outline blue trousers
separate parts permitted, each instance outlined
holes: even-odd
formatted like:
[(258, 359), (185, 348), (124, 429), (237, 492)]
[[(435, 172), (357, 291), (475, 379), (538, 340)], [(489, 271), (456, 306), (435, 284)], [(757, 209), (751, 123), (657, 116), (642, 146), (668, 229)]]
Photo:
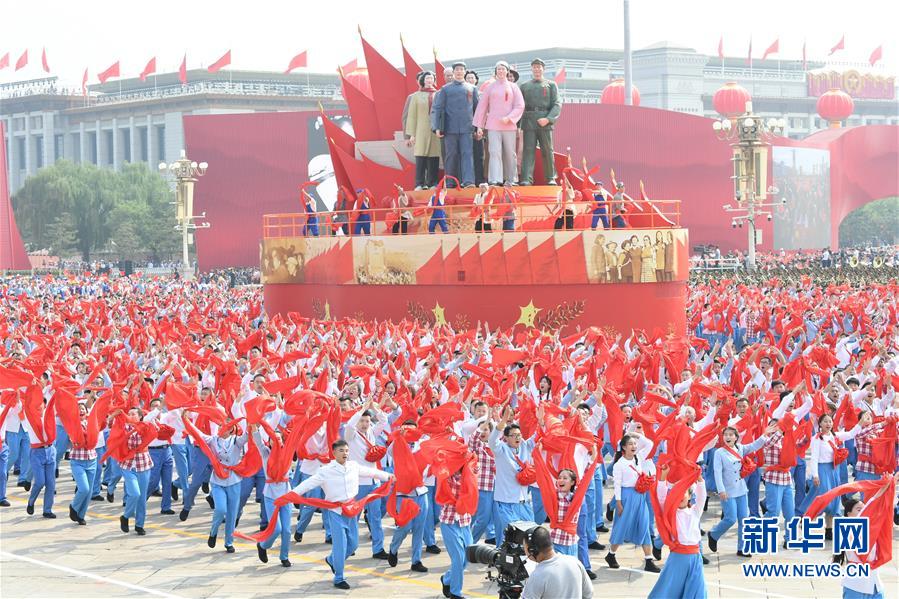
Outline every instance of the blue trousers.
[(58, 468), (59, 463), (61, 462), (68, 448), (69, 442), (69, 438), (65, 428), (60, 424), (56, 424), (56, 439), (54, 443), (56, 451), (56, 467)]
[[(108, 493), (113, 494), (118, 483), (123, 478), (123, 472), (118, 462), (111, 458), (107, 460), (106, 467), (106, 471), (108, 475), (107, 490)], [(125, 491), (126, 498), (127, 496), (128, 490), (126, 486)]]
[[(596, 499), (597, 495), (596, 491), (598, 486), (595, 477), (590, 480), (588, 489), (581, 507), (581, 514), (579, 514), (579, 532), (580, 530), (580, 519), (586, 515), (587, 520), (583, 524), (583, 535), (587, 541), (584, 543), (585, 551), (588, 544), (598, 539), (595, 528), (597, 506)], [(601, 487), (599, 487), (600, 495), (601, 498)]]
[[(288, 559), (291, 533), (292, 513), (292, 504), (288, 504), (281, 507), (278, 511), (278, 522), (274, 532), (271, 537), (261, 544), (264, 548), (268, 549), (272, 547), (276, 539), (280, 536), (281, 543), (279, 557), (280, 561)], [(273, 514), (275, 509), (274, 503), (274, 499), (265, 496), (263, 501), (266, 513)]]
[(217, 537), (221, 524), (225, 522), (225, 546), (233, 546), (234, 532), (237, 515), (240, 492), (240, 483), (235, 483), (227, 486), (223, 486), (213, 483), (211, 486), (211, 493), (215, 505), (210, 532), (210, 536)]
[(720, 540), (723, 535), (736, 523), (737, 524), (738, 544), (738, 548), (742, 549), (742, 521), (749, 515), (747, 494), (737, 497), (729, 497), (722, 502), (724, 517), (712, 529), (709, 533), (716, 540)]
[(79, 518), (84, 519), (92, 494), (92, 490), (93, 482), (96, 477), (97, 465), (97, 458), (90, 460), (71, 460), (71, 471), (76, 484), (76, 492), (72, 502), (72, 506)]
[(263, 493), (265, 485), (265, 479), (264, 470), (260, 469), (257, 473), (250, 477), (242, 479), (241, 484), (241, 490), (238, 513), (238, 520), (242, 517), (243, 510), (250, 496), (255, 488), (255, 501), (260, 503), (260, 525), (267, 526), (268, 522), (268, 512), (263, 501)]
[(503, 231), (515, 231), (515, 220), (514, 216), (510, 218), (503, 218), (502, 223), (502, 227)]
[(319, 236), (318, 220), (317, 217), (309, 217), (303, 229), (303, 236)]
[(766, 516), (771, 517), (776, 517), (783, 515), (785, 523), (789, 522), (795, 515), (795, 493), (792, 485), (782, 485), (765, 482), (765, 493), (767, 509)]
[(494, 508), (493, 491), (489, 491), (479, 490), (478, 503), (477, 510), (474, 516), (471, 527), (472, 542), (477, 543), (483, 534), (487, 538), (495, 538), (495, 532), (493, 524), (494, 520)]
[(564, 555), (568, 555), (573, 557), (577, 557), (578, 551), (576, 544), (570, 545), (560, 545), (553, 542), (553, 546), (556, 553), (559, 553)]
[(456, 134), (452, 133), (446, 133), (444, 139), (444, 162), (446, 175), (456, 177), (464, 185), (474, 185), (474, 178), (473, 147), (471, 133)]
[(798, 456), (797, 461), (797, 465), (791, 471), (795, 485), (794, 499), (795, 503), (794, 508), (795, 513), (804, 500), (806, 495), (806, 465), (804, 459)]
[(612, 228), (618, 229), (622, 229), (627, 227), (625, 220), (622, 216), (619, 215), (612, 218)]
[[(384, 535), (382, 523), (383, 514), (381, 508), (381, 502), (378, 500), (368, 503), (365, 507), (365, 512), (371, 533), (372, 547), (372, 553), (375, 554), (383, 550), (384, 540)], [(360, 485), (359, 492), (355, 499), (361, 499), (376, 489), (378, 485), (372, 484)]]
[(55, 489), (56, 448), (52, 445), (48, 448), (30, 449), (30, 459), (33, 478), (28, 504), (34, 505), (41, 491), (45, 488), (43, 507), (43, 513), (51, 513), (54, 501)]
[(100, 495), (101, 491), (101, 484), (103, 476), (104, 465), (100, 463), (100, 459), (105, 452), (105, 447), (101, 447), (96, 449), (97, 457), (97, 467), (93, 479), (91, 487), (91, 497)]
[(139, 527), (143, 527), (145, 521), (147, 500), (149, 488), (150, 469), (138, 473), (134, 469), (122, 470), (125, 483), (125, 510), (123, 515), (127, 518), (135, 517), (135, 526)]
[[(303, 534), (311, 521), (312, 517), (315, 512), (316, 508), (308, 505), (302, 505), (299, 510), (298, 518), (296, 528), (297, 533)], [(324, 493), (320, 486), (306, 493), (303, 497), (323, 499)], [(326, 539), (331, 537), (328, 519), (323, 516), (323, 524), (325, 531), (325, 535)], [(300, 477), (300, 483), (312, 476), (301, 472)], [(326, 513), (322, 510), (322, 514)]]
[(541, 494), (539, 488), (532, 486), (530, 488), (531, 503), (534, 516), (534, 521), (538, 524), (542, 524), (546, 521), (547, 515), (543, 503)]
[(605, 207), (597, 207), (592, 211), (592, 215), (591, 228), (595, 230), (601, 220), (604, 230), (609, 228), (609, 222)]
[(390, 554), (397, 554), (399, 549), (409, 532), (412, 531), (412, 552), (411, 550), (412, 563), (417, 563), (421, 561), (425, 523), (428, 510), (428, 496), (426, 494), (409, 498), (397, 496), (397, 510), (401, 509), (402, 499), (412, 499), (419, 507), (419, 513), (412, 521), (401, 527), (397, 527), (394, 532), (389, 549)]
[(461, 596), (462, 592), (464, 571), (467, 564), (466, 553), (466, 548), (473, 543), (470, 526), (461, 526), (454, 524), (441, 523), (442, 537), (451, 561), (450, 569), (441, 578), (442, 584), (448, 584), (452, 595)]
[(183, 494), (183, 509), (189, 511), (192, 509), (197, 494), (203, 483), (208, 481), (212, 472), (212, 468), (208, 458), (199, 448), (193, 447), (190, 453), (191, 461), (190, 469), (191, 473), (190, 484), (187, 489)]
[(358, 548), (358, 522), (356, 518), (350, 518), (327, 509), (323, 513), (331, 531), (332, 549), (329, 560), (335, 571), (334, 582), (336, 584), (345, 580), (344, 573), (344, 566), (346, 559)]
[(28, 433), (23, 430), (16, 432), (6, 432), (6, 445), (8, 445), (10, 450), (9, 463), (18, 466), (20, 472), (18, 478), (18, 482), (30, 481), (31, 479), (30, 440)]
[(423, 541), (426, 547), (436, 545), (436, 527), (438, 522), (439, 510), (435, 500), (436, 492), (436, 487), (432, 486), (427, 486), (428, 494), (428, 510), (425, 522), (424, 536)]
[(443, 209), (438, 209), (433, 211), (428, 226), (428, 233), (434, 233), (435, 229), (439, 226), (443, 233), (448, 233), (448, 229), (446, 213)]
[(353, 233), (355, 235), (361, 235), (359, 234), (370, 235), (371, 233), (371, 218), (369, 214), (363, 213), (357, 217)]
[(9, 469), (9, 447), (5, 444), (0, 449), (0, 500), (7, 500), (6, 493)]
[(514, 503), (509, 503), (494, 501), (496, 543), (498, 547), (504, 540), (505, 530), (508, 524), (512, 522), (521, 520), (528, 521), (534, 521), (534, 516), (531, 504), (526, 502)]
[[(593, 525), (593, 515), (587, 505), (587, 500), (586, 496), (578, 516), (577, 525), (577, 533), (578, 537), (576, 555), (579, 560), (586, 570), (592, 570), (589, 557), (589, 540), (588, 529), (596, 529)], [(588, 491), (588, 497), (591, 492)]]
[(150, 491), (159, 490), (161, 481), (161, 510), (170, 510), (172, 501), (171, 496), (171, 492), (174, 462), (171, 451), (169, 447), (162, 448), (149, 448), (149, 452), (153, 462), (153, 466), (150, 471), (149, 486)]
[(185, 444), (172, 445), (171, 450), (175, 468), (179, 478), (172, 483), (172, 485), (182, 490), (187, 488), (189, 484), (189, 478), (190, 472), (189, 467), (190, 459), (189, 444)]
[(746, 478), (748, 493), (747, 497), (749, 514), (754, 517), (760, 517), (760, 497), (759, 493), (760, 489), (761, 477), (760, 471), (757, 469)]

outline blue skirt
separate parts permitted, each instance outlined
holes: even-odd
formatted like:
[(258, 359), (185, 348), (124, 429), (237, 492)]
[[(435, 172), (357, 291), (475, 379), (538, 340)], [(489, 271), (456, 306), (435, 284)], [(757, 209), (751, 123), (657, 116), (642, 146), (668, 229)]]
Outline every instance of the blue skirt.
[(844, 587), (843, 588), (843, 593), (842, 595), (843, 599), (883, 599), (884, 595), (880, 592), (878, 592), (871, 594), (861, 593), (857, 591)]
[(617, 509), (613, 508), (614, 514), (613, 527), (610, 538), (610, 543), (616, 545), (631, 543), (639, 545), (650, 545), (650, 515), (644, 495), (639, 493), (632, 487), (622, 487), (622, 500), (623, 507), (622, 514), (618, 516)]
[(659, 577), (648, 596), (651, 599), (707, 599), (707, 592), (704, 578), (701, 554), (684, 554), (671, 552), (663, 567)]
[[(814, 499), (840, 485), (838, 469), (834, 467), (833, 463), (818, 463), (818, 472), (819, 484), (816, 486), (812, 483), (803, 501), (798, 510), (799, 514), (804, 514)], [(832, 516), (838, 516), (841, 512), (839, 497), (835, 497), (826, 507), (824, 512)]]

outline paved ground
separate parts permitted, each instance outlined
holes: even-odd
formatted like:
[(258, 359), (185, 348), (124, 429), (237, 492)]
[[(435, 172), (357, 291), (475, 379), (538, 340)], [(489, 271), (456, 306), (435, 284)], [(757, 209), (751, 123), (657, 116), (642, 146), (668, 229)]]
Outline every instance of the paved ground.
[[(120, 503), (91, 502), (87, 526), (74, 525), (66, 516), (75, 485), (67, 475), (67, 461), (63, 463), (53, 521), (25, 514), (25, 490), (13, 487), (8, 491), (12, 507), (0, 509), (0, 598), (177, 597), (316, 597), (442, 598), (439, 576), (450, 564), (446, 553), (425, 556), (429, 574), (409, 572), (408, 540), (400, 555), (400, 565), (389, 569), (386, 562), (372, 560), (366, 534), (361, 534), (363, 545), (346, 567), (352, 591), (338, 591), (331, 586), (331, 574), (323, 559), (331, 549), (324, 542), (319, 518), (315, 518), (301, 545), (291, 545), (292, 569), (282, 568), (277, 560), (277, 545), (270, 552), (270, 563), (261, 565), (251, 542), (236, 541), (237, 554), (225, 554), (221, 536), (217, 550), (206, 547), (210, 510), (202, 499), (187, 522), (159, 514), (159, 498), (150, 498), (145, 538), (119, 531)], [(838, 579), (744, 579), (732, 531), (721, 543), (705, 573), (709, 597), (734, 598), (828, 598), (842, 595)], [(599, 551), (591, 555), (599, 578), (594, 584), (596, 597), (646, 597), (658, 576), (640, 571), (642, 555), (634, 547), (618, 550), (622, 569), (614, 571), (607, 569)], [(466, 597), (496, 597), (496, 588), (485, 581), (483, 568), (469, 565), (464, 588)], [(752, 558), (755, 563), (826, 563), (829, 557), (821, 551), (805, 559), (798, 551), (786, 551), (774, 558)], [(895, 558), (892, 567), (882, 567), (880, 574), (889, 599), (898, 597), (899, 581)], [(244, 517), (245, 523), (257, 523), (254, 503)], [(716, 518), (719, 510), (713, 503), (708, 519)], [(894, 554), (899, 556), (899, 543), (894, 542)]]

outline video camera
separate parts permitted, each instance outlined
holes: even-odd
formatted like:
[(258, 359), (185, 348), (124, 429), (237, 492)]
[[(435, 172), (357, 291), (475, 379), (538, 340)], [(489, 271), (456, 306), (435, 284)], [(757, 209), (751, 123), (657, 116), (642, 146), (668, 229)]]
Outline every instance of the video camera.
[[(527, 540), (530, 546), (534, 546), (529, 541), (533, 532), (538, 526), (535, 522), (527, 521), (517, 521), (511, 523), (505, 528), (504, 541), (499, 547), (494, 548), (484, 544), (478, 544), (467, 547), (466, 555), (469, 562), (482, 564), (488, 566), (487, 579), (491, 581), (496, 581), (499, 588), (498, 599), (518, 599), (522, 593), (524, 581), (529, 577), (525, 565), (528, 555), (523, 545)], [(497, 575), (493, 575), (491, 568), (497, 569)]]

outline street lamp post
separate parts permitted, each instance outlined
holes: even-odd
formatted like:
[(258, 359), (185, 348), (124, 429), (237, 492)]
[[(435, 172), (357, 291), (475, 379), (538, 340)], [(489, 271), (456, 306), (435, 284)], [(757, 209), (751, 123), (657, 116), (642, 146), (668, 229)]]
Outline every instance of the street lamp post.
[(211, 225), (207, 222), (199, 223), (193, 221), (199, 218), (205, 218), (205, 212), (200, 215), (193, 215), (193, 198), (194, 184), (200, 176), (204, 176), (209, 165), (205, 162), (198, 163), (187, 159), (185, 150), (181, 150), (180, 159), (171, 163), (160, 162), (158, 167), (161, 172), (169, 172), (174, 177), (176, 184), (176, 230), (180, 230), (182, 234), (182, 279), (187, 280), (193, 279), (193, 272), (189, 259), (189, 247), (191, 231), (201, 228), (207, 228)]
[(766, 120), (752, 112), (752, 101), (746, 101), (744, 115), (732, 118), (724, 118), (713, 122), (713, 129), (720, 140), (729, 141), (733, 151), (732, 161), (734, 165), (734, 196), (737, 206), (725, 205), (724, 211), (735, 214), (731, 223), (733, 228), (742, 228), (746, 223), (748, 238), (748, 245), (746, 266), (748, 270), (754, 270), (756, 266), (756, 254), (757, 234), (756, 217), (765, 215), (770, 222), (773, 218), (773, 212), (765, 209), (782, 205), (786, 200), (776, 201), (768, 198), (777, 194), (779, 190), (772, 186), (767, 186), (767, 168), (768, 148), (773, 137), (783, 132), (786, 124), (783, 118), (770, 118)]

